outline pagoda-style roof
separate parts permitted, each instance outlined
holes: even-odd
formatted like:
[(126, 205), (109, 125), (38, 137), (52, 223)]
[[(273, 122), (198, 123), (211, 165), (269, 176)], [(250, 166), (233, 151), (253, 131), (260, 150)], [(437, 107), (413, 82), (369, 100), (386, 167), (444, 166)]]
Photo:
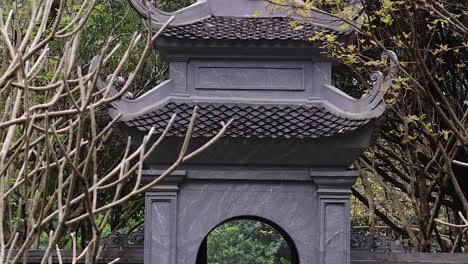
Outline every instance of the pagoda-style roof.
[[(285, 7), (262, 0), (199, 0), (192, 5), (174, 12), (165, 12), (155, 7), (152, 1), (142, 0), (130, 0), (131, 4), (140, 15), (151, 22), (156, 30), (170, 19), (174, 18), (163, 36), (193, 39), (204, 39), (255, 40), (260, 39), (273, 40), (277, 39), (308, 40), (315, 32), (323, 30), (341, 35), (353, 32), (354, 28), (346, 23), (341, 17), (358, 22), (362, 19), (362, 5), (360, 0), (349, 0), (348, 9), (342, 13), (332, 14), (313, 8), (304, 8), (304, 3), (297, 1), (297, 5)], [(293, 20), (301, 23), (301, 29), (294, 30), (290, 22)], [(300, 15), (293, 11), (301, 10)], [(352, 23), (356, 26), (361, 23)]]
[(301, 23), (301, 28), (297, 30), (293, 28), (292, 24), (294, 19), (287, 17), (250, 18), (236, 17), (210, 17), (201, 21), (192, 24), (169, 27), (163, 32), (163, 36), (171, 38), (198, 40), (300, 40), (307, 41), (314, 36), (316, 32), (326, 32), (338, 35), (344, 34), (349, 32), (342, 32), (331, 29), (325, 29), (319, 26), (307, 23)]
[[(109, 110), (112, 116), (120, 115), (120, 120), (131, 128), (135, 128), (140, 131), (148, 131), (154, 127), (157, 134), (162, 133), (173, 114), (177, 114), (176, 120), (168, 134), (170, 136), (182, 137), (185, 133), (195, 106), (199, 107), (197, 122), (193, 133), (193, 137), (212, 137), (220, 130), (221, 123), (234, 119), (225, 136), (237, 138), (282, 138), (313, 139), (334, 136), (350, 132), (356, 130), (382, 115), (386, 108), (383, 96), (384, 90), (390, 86), (395, 73), (393, 70), (386, 76), (378, 72), (374, 74), (373, 79), (374, 85), (371, 91), (359, 99), (354, 99), (331, 85), (325, 84), (316, 89), (321, 90), (321, 96), (314, 99), (307, 98), (299, 99), (277, 98), (243, 98), (230, 95), (226, 96), (210, 97), (196, 95), (190, 96), (184, 95), (180, 96), (172, 92), (176, 89), (174, 80), (168, 80), (136, 99), (124, 98), (112, 104), (113, 108)], [(397, 59), (395, 54), (390, 51), (386, 51), (383, 56), (391, 55), (394, 64)], [(98, 80), (98, 88), (102, 90), (106, 88), (106, 82)], [(118, 93), (118, 83), (110, 91), (110, 97)]]
[[(125, 122), (127, 126), (136, 128), (142, 131), (149, 131), (154, 126), (156, 133), (162, 133), (167, 126), (167, 122), (173, 114), (177, 114), (175, 122), (167, 136), (184, 137), (194, 109), (198, 105), (198, 116), (196, 125), (193, 132), (193, 137), (214, 137), (222, 127), (221, 123), (234, 119), (224, 136), (236, 138), (316, 138), (340, 134), (352, 131), (368, 123), (371, 118), (346, 117), (332, 113), (324, 107), (303, 105), (299, 106), (277, 105), (240, 104), (182, 103), (170, 102), (147, 113)], [(375, 111), (380, 113), (382, 109)]]
[[(300, 46), (317, 32), (324, 31), (339, 35), (347, 35), (353, 29), (324, 11), (311, 10), (310, 15), (314, 19), (301, 21), (300, 30), (295, 30), (291, 24), (295, 17), (281, 11), (267, 12), (264, 0), (200, 0), (193, 5), (172, 13), (164, 12), (143, 0), (130, 0), (136, 10), (157, 28), (164, 24), (173, 16), (173, 21), (163, 32), (163, 40), (156, 46), (170, 62), (170, 79), (160, 84), (138, 98), (126, 96), (112, 103), (111, 116), (116, 117), (130, 130), (139, 134), (153, 129), (158, 134), (162, 134), (171, 118), (176, 113), (176, 118), (167, 135), (178, 140), (184, 137), (194, 109), (198, 107), (196, 123), (192, 135), (201, 140), (216, 135), (223, 123), (232, 121), (223, 137), (246, 139), (238, 147), (249, 151), (249, 142), (270, 140), (319, 142), (318, 138), (325, 138), (322, 142), (338, 139), (331, 148), (324, 147), (321, 155), (325, 158), (324, 151), (331, 156), (347, 147), (349, 153), (347, 158), (334, 162), (344, 164), (352, 160), (352, 156), (367, 147), (372, 121), (380, 117), (385, 111), (384, 92), (390, 85), (395, 74), (396, 55), (390, 51), (384, 51), (382, 60), (390, 59), (391, 69), (387, 76), (379, 72), (373, 74), (372, 89), (360, 99), (354, 99), (332, 85), (332, 61), (321, 54), (320, 50), (312, 45)], [(97, 84), (100, 90), (109, 88), (109, 96), (118, 95), (119, 83), (112, 84), (99, 80)], [(354, 14), (361, 13), (360, 1), (350, 0)], [(308, 152), (312, 145), (296, 147), (302, 151)], [(260, 15), (252, 16), (255, 11), (263, 11)], [(315, 162), (322, 162), (321, 156)]]

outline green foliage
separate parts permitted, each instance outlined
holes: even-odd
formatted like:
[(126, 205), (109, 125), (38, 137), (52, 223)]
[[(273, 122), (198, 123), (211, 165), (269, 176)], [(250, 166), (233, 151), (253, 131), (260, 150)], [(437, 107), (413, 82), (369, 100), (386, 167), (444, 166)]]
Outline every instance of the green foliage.
[(286, 242), (277, 231), (270, 226), (257, 221), (247, 220), (239, 220), (226, 223), (212, 231), (208, 238), (208, 264), (237, 264), (241, 263), (256, 264), (290, 264), (290, 250)]
[(172, 0), (159, 0), (161, 1), (156, 1), (158, 2), (157, 7), (161, 9), (162, 10), (169, 12), (175, 11), (188, 6), (191, 4), (196, 2), (196, 0), (176, 0), (178, 1)]
[[(416, 250), (427, 251), (434, 248), (435, 233), (439, 231), (444, 239), (437, 242), (441, 249), (455, 242), (454, 230), (442, 227), (436, 228), (432, 221), (436, 217), (451, 222), (459, 210), (460, 199), (453, 190), (448, 177), (452, 169), (451, 161), (444, 157), (455, 157), (460, 149), (467, 149), (466, 126), (468, 87), (466, 66), (468, 42), (466, 29), (453, 21), (467, 22), (466, 0), (442, 1), (422, 1), (375, 0), (364, 1), (366, 12), (363, 18), (363, 25), (354, 36), (353, 43), (342, 43), (342, 39), (328, 32), (319, 32), (309, 40), (320, 44), (325, 54), (342, 63), (334, 74), (335, 85), (358, 98), (370, 88), (369, 73), (375, 70), (388, 71), (388, 64), (378, 59), (384, 48), (396, 51), (402, 61), (398, 66), (402, 75), (396, 78), (386, 97), (390, 109), (377, 145), (362, 158), (371, 185), (373, 200), (377, 208), (395, 222), (397, 226), (406, 225), (403, 234), (417, 232), (413, 240)], [(209, 264), (247, 263), (252, 264), (290, 264), (290, 256), (286, 242), (269, 226), (253, 221), (235, 221), (226, 224), (213, 231), (208, 240)], [(93, 56), (98, 53), (108, 40), (113, 48), (117, 43), (127, 44), (135, 32), (144, 34), (145, 28), (141, 19), (125, 0), (99, 1), (94, 10), (81, 37), (76, 65), (86, 69)], [(113, 211), (104, 233), (120, 230), (130, 230), (141, 223), (143, 216), (143, 197), (141, 196)], [(153, 87), (167, 77), (167, 67), (155, 49), (131, 91), (137, 95)], [(63, 40), (57, 39), (49, 43), (50, 52), (45, 70), (39, 74), (35, 84), (47, 83), (54, 77), (56, 62), (63, 52), (64, 46)], [(116, 132), (110, 141), (119, 143), (104, 146), (106, 154), (100, 156), (99, 173), (104, 174), (122, 154), (124, 139)], [(350, 12), (344, 0), (305, 0), (305, 10), (295, 10), (299, 15), (307, 13), (311, 7), (318, 7), (334, 14)], [(370, 214), (368, 208), (356, 202), (353, 208), (354, 224), (367, 225)], [(158, 7), (166, 11), (174, 11), (190, 4), (195, 0), (159, 0)], [(68, 22), (80, 9), (82, 1), (68, 0), (62, 24)], [(83, 225), (76, 225), (71, 232), (77, 233), (77, 243), (84, 242), (89, 228)], [(126, 77), (134, 67), (140, 52), (132, 52), (130, 62), (125, 64), (121, 74)], [(31, 91), (31, 99), (34, 104), (48, 101), (48, 93)], [(115, 54), (102, 75), (108, 74), (107, 69), (113, 69), (122, 55), (123, 49)], [(108, 123), (107, 109), (100, 109), (99, 128)], [(47, 245), (48, 232), (41, 232), (39, 247)], [(113, 197), (110, 193), (97, 201), (101, 204), (107, 204)], [(291, 22), (292, 30), (303, 30), (303, 23)], [(69, 236), (60, 241), (60, 247), (70, 246)], [(18, 197), (14, 197), (9, 205), (15, 210), (18, 206)], [(52, 170), (50, 174), (50, 183), (56, 182), (56, 172)], [(21, 216), (10, 221), (23, 224), (26, 220)], [(401, 203), (402, 212), (397, 212), (393, 204)], [(281, 4), (286, 4), (294, 0), (272, 0)], [(13, 1), (6, 1), (3, 16)], [(357, 191), (364, 192), (360, 180), (356, 187)], [(15, 132), (20, 136), (26, 132), (19, 127)], [(66, 145), (68, 138), (62, 135), (59, 140)], [(440, 196), (442, 204), (437, 204), (433, 199)], [(5, 44), (0, 40), (0, 49), (5, 50)], [(4, 101), (4, 95), (0, 94), (0, 102)], [(444, 14), (442, 18), (437, 11), (441, 10)], [(20, 229), (20, 238), (25, 233)], [(253, 17), (262, 15), (254, 12)], [(22, 32), (26, 29), (15, 27)], [(21, 4), (31, 4), (28, 0)]]

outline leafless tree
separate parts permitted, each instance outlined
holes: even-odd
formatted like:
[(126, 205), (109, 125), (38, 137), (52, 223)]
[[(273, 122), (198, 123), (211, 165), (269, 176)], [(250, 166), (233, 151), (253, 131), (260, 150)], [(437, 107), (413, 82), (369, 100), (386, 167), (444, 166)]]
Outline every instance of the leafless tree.
[[(153, 129), (146, 135), (138, 149), (130, 148), (130, 137), (124, 154), (112, 169), (103, 174), (98, 171), (99, 159), (119, 117), (113, 120), (102, 129), (98, 129), (96, 115), (125, 94), (140, 71), (152, 47), (153, 42), (167, 25), (153, 35), (153, 29), (149, 26), (145, 44), (143, 35), (135, 32), (129, 44), (112, 46), (112, 35), (90, 65), (77, 65), (77, 57), (80, 52), (80, 37), (96, 4), (97, 0), (84, 0), (76, 11), (69, 13), (64, 1), (44, 0), (33, 0), (29, 3), (12, 2), (10, 8), (0, 10), (0, 23), (1, 45), (4, 49), (2, 68), (0, 72), (0, 198), (0, 263), (17, 263), (28, 249), (37, 247), (41, 236), (47, 234), (47, 246), (41, 263), (48, 263), (53, 253), (60, 257), (60, 242), (70, 231), (70, 227), (81, 222), (88, 222), (92, 227), (92, 238), (84, 249), (78, 252), (76, 234), (70, 233), (74, 254), (74, 262), (85, 257), (88, 263), (96, 261), (102, 249), (100, 239), (113, 209), (128, 201), (133, 197), (144, 192), (165, 178), (179, 165), (197, 155), (222, 136), (230, 122), (224, 124), (218, 134), (205, 145), (188, 154), (188, 148), (196, 116), (195, 109), (177, 160), (158, 178), (147, 184), (141, 184), (143, 161), (160, 145), (175, 119), (175, 115), (169, 120), (165, 130), (157, 139)], [(110, 91), (130, 56), (143, 41), (144, 47), (134, 71), (130, 74), (118, 93), (111, 95)], [(126, 49), (119, 62), (112, 72), (103, 90), (95, 89), (101, 74), (110, 59), (121, 49)], [(106, 203), (99, 202), (102, 195), (112, 193), (112, 199)], [(60, 51), (60, 57), (50, 56), (51, 46)], [(129, 193), (122, 193), (123, 185), (134, 184)]]

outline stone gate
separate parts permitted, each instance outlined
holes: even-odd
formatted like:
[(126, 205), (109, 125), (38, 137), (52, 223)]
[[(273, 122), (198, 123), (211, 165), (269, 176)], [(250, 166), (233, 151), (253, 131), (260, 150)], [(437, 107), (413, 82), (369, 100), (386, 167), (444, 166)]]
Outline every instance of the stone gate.
[[(134, 144), (139, 145), (142, 135), (154, 127), (157, 134), (162, 133), (173, 113), (178, 115), (163, 145), (147, 161), (143, 176), (149, 180), (159, 177), (162, 171), (176, 159), (194, 107), (198, 107), (198, 117), (193, 134), (192, 147), (202, 146), (221, 129), (220, 122), (234, 121), (221, 139), (201, 155), (185, 164), (165, 181), (146, 193), (145, 214), (145, 264), (187, 264), (206, 263), (206, 236), (216, 227), (229, 219), (248, 218), (261, 220), (277, 228), (287, 239), (293, 254), (293, 263), (310, 264), (350, 264), (350, 189), (358, 175), (348, 167), (370, 146), (376, 120), (384, 113), (385, 109), (381, 87), (391, 82), (391, 73), (386, 77), (381, 73), (375, 73), (372, 82), (375, 87), (360, 99), (354, 99), (332, 85), (332, 61), (321, 54), (321, 50), (308, 40), (317, 32), (322, 31), (335, 34), (345, 41), (353, 29), (323, 11), (310, 11), (314, 24), (302, 19), (302, 29), (293, 29), (291, 21), (298, 18), (278, 9), (267, 8), (263, 0), (202, 0), (188, 7), (173, 13), (166, 13), (143, 1), (130, 0), (136, 10), (157, 29), (171, 17), (176, 16), (173, 22), (156, 42), (156, 47), (170, 64), (170, 79), (138, 98), (124, 98), (113, 104), (110, 115), (122, 114), (122, 128), (134, 138)], [(354, 3), (353, 13), (356, 20), (360, 19), (361, 5)], [(384, 51), (384, 59), (397, 60), (392, 52)]]

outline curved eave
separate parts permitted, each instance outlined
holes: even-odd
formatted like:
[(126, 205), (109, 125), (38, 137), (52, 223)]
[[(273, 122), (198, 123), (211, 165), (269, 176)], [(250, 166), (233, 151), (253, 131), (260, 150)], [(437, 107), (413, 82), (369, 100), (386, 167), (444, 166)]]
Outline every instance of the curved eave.
[[(384, 100), (384, 89), (382, 85), (383, 73), (377, 72), (372, 76), (375, 83), (372, 90), (359, 99), (356, 99), (351, 97), (337, 88), (331, 85), (324, 85), (323, 96), (324, 94), (325, 101), (333, 103), (328, 107), (329, 111), (333, 111), (338, 115), (343, 115), (343, 114), (349, 118), (355, 117), (357, 119), (371, 119), (379, 117), (384, 113), (386, 108)], [(339, 106), (338, 110), (335, 106)]]
[[(384, 97), (385, 93), (389, 89), (398, 73), (398, 57), (393, 51), (387, 50), (381, 54), (381, 61), (389, 61), (389, 69), (386, 76), (380, 72), (374, 72), (371, 77), (373, 84), (373, 88), (359, 100), (351, 97), (332, 85), (325, 85), (324, 96), (328, 102), (334, 102), (334, 105), (339, 105), (340, 107), (337, 113), (344, 111), (349, 115), (355, 113), (360, 118), (365, 118), (370, 119), (380, 117), (385, 112), (386, 108)], [(333, 106), (329, 108), (332, 112)]]
[[(300, 106), (323, 107), (329, 112), (339, 117), (351, 120), (371, 120), (379, 117), (384, 113), (386, 108), (384, 100), (384, 95), (386, 91), (391, 85), (397, 74), (397, 69), (398, 59), (395, 53), (391, 51), (385, 51), (382, 55), (382, 60), (386, 61), (390, 60), (390, 66), (389, 71), (386, 77), (381, 73), (377, 72), (373, 74), (372, 79), (374, 84), (372, 90), (360, 99), (354, 99), (338, 89), (330, 85), (324, 85), (322, 91), (322, 97), (314, 100), (285, 100), (278, 102), (278, 100), (270, 101), (266, 100), (252, 102), (249, 98), (230, 100), (230, 98), (221, 97), (217, 98), (195, 97), (182, 97), (171, 94), (174, 89), (174, 82), (171, 80), (166, 81), (157, 86), (140, 97), (135, 99), (129, 99), (124, 97), (119, 100), (112, 102), (112, 107), (109, 111), (112, 117), (114, 118), (120, 115), (120, 121), (129, 121), (150, 113), (162, 107), (169, 102), (188, 102), (194, 104), (201, 103), (205, 103), (257, 105), (285, 105)], [(118, 95), (118, 91), (116, 85), (123, 85), (124, 81), (121, 77), (113, 78), (109, 76), (106, 82), (98, 79), (97, 88), (110, 96)], [(91, 69), (98, 66), (100, 62), (100, 58), (95, 58), (91, 64)], [(110, 81), (114, 81), (112, 85), (108, 84)]]
[(368, 120), (379, 117), (385, 112), (385, 105), (383, 101), (383, 95), (379, 87), (375, 89), (365, 97), (359, 100), (350, 97), (333, 86), (326, 85), (323, 90), (324, 98), (316, 100), (284, 100), (283, 102), (264, 100), (260, 102), (251, 103), (247, 98), (244, 100), (231, 100), (228, 98), (223, 98), (185, 97), (172, 96), (170, 92), (173, 88), (173, 83), (171, 79), (154, 88), (142, 96), (136, 99), (128, 99), (124, 98), (113, 103), (113, 108), (109, 110), (113, 117), (122, 114), (120, 121), (129, 121), (154, 111), (162, 107), (169, 102), (190, 102), (195, 104), (200, 103), (220, 103), (256, 105), (301, 105), (323, 107), (328, 111), (339, 117), (354, 120)]
[(297, 20), (306, 22), (324, 29), (334, 31), (340, 34), (346, 35), (354, 32), (356, 28), (361, 28), (363, 22), (364, 16), (364, 8), (361, 2), (358, 0), (350, 3), (349, 9), (337, 14), (331, 14), (327, 12), (321, 10), (315, 9), (311, 9), (308, 13), (301, 12), (301, 15), (293, 14), (292, 17)]
[(145, 19), (148, 20), (151, 16), (151, 20), (156, 29), (157, 28), (163, 25), (173, 17), (175, 18), (171, 24), (173, 26), (180, 26), (195, 23), (203, 20), (207, 18), (212, 17), (206, 0), (200, 0), (193, 4), (187, 7), (174, 12), (166, 12), (159, 9), (152, 5), (148, 2), (144, 3), (140, 0), (129, 0), (134, 9)]

